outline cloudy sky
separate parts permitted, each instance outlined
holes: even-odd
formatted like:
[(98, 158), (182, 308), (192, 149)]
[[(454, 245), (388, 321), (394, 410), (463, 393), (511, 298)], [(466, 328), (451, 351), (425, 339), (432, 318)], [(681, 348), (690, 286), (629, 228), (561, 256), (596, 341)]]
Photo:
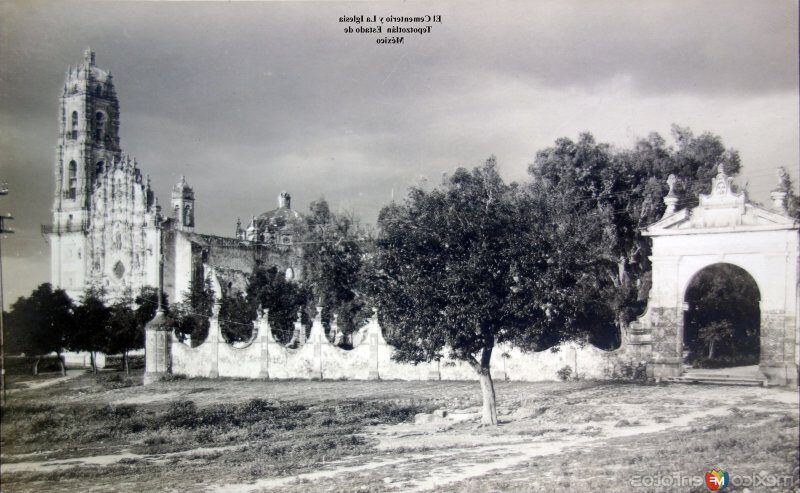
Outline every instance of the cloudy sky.
[[(49, 278), (49, 246), (39, 233), (39, 225), (50, 221), (59, 96), (67, 67), (79, 63), (87, 45), (97, 52), (97, 65), (112, 72), (120, 100), (122, 145), (151, 177), (162, 204), (182, 173), (196, 190), (198, 231), (231, 235), (236, 220), (274, 208), (280, 190), (292, 192), (294, 208), (305, 211), (310, 201), (323, 195), (335, 209), (356, 211), (366, 222), (373, 222), (380, 207), (423, 179), (436, 184), (443, 173), (459, 166), (475, 166), (494, 153), (507, 180), (524, 179), (535, 152), (562, 136), (574, 137), (587, 130), (599, 140), (625, 147), (654, 130), (667, 137), (672, 123), (718, 134), (741, 154), (750, 197), (764, 203), (775, 182), (775, 168), (783, 165), (798, 182), (798, 1), (670, 1), (400, 2), (88, 2), (40, 2), (27, 0), (0, 2), (0, 181), (8, 181), (12, 194), (0, 199), (0, 212), (13, 212), (16, 233), (2, 239), (6, 305)], [(406, 35), (404, 45), (377, 45), (372, 35), (345, 35), (340, 15), (442, 15), (428, 35)]]

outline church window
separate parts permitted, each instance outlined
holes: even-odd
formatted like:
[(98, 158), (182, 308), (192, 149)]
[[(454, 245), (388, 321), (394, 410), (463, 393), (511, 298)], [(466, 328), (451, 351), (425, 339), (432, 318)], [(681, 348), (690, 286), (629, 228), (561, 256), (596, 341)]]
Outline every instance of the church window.
[(77, 164), (73, 159), (69, 164), (68, 176), (69, 182), (69, 186), (68, 197), (73, 200), (76, 198), (77, 180)]
[(104, 169), (104, 161), (100, 160), (102, 161), (98, 161), (96, 165), (96, 175), (99, 175), (103, 173)]
[(95, 116), (95, 120), (94, 139), (99, 142), (102, 141), (103, 136), (104, 116), (103, 112), (97, 112)]
[(72, 112), (71, 123), (71, 139), (77, 139), (78, 129), (78, 114), (77, 110)]

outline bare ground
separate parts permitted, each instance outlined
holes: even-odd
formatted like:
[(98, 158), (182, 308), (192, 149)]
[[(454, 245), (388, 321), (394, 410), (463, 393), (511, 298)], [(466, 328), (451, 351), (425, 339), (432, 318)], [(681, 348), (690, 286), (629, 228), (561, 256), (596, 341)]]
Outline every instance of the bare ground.
[[(247, 402), (255, 397), (312, 406), (355, 402), (447, 410), (448, 417), (425, 416), (421, 423), (406, 421), (394, 424), (358, 423), (340, 434), (351, 433), (355, 447), (319, 455), (327, 439), (305, 434), (303, 425), (280, 436), (299, 452), (275, 467), (275, 458), (258, 453), (259, 439), (241, 433), (230, 443), (220, 440), (200, 447), (185, 434), (172, 434), (185, 446), (142, 447), (151, 437), (126, 436), (128, 443), (92, 443), (80, 448), (61, 443), (6, 444), (0, 459), (4, 491), (115, 491), (176, 490), (230, 492), (261, 491), (313, 492), (322, 491), (571, 491), (577, 488), (598, 491), (638, 490), (634, 477), (641, 474), (703, 476), (710, 467), (723, 467), (732, 474), (798, 478), (798, 393), (784, 389), (690, 385), (646, 385), (594, 382), (539, 383), (499, 382), (497, 388), (501, 426), (487, 429), (478, 425), (479, 388), (476, 382), (413, 382), (178, 380), (145, 387), (137, 385), (119, 388), (88, 375), (22, 391), (12, 397), (34, 406), (57, 401), (67, 406), (131, 407), (148, 411), (191, 399), (200, 409)], [(772, 488), (756, 488), (751, 491), (795, 491), (797, 484), (783, 483)], [(645, 490), (688, 491), (689, 487), (650, 487)], [(219, 462), (233, 463), (229, 471)]]

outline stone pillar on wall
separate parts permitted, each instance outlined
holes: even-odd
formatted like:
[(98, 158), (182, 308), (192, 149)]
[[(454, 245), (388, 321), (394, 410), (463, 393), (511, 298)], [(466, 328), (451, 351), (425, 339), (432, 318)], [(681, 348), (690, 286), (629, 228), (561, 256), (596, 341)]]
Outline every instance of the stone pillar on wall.
[(298, 347), (304, 345), (306, 342), (306, 333), (305, 328), (302, 324), (302, 312), (299, 312), (296, 320), (294, 324), (294, 331), (291, 339), (287, 346), (294, 346), (296, 342)]
[(160, 380), (171, 372), (171, 328), (168, 324), (168, 321), (163, 309), (159, 309), (153, 319), (146, 324), (145, 331), (145, 371), (143, 383), (147, 385)]
[(785, 312), (781, 310), (761, 310), (760, 329), (761, 333), (760, 362), (759, 369), (772, 385), (784, 385), (788, 384), (797, 385), (798, 371), (795, 354), (796, 346), (796, 322), (794, 314)]
[(257, 340), (260, 350), (260, 356), (259, 361), (260, 363), (259, 378), (269, 379), (269, 344), (273, 342), (271, 330), (268, 317), (268, 310), (259, 308), (258, 317), (255, 323), (257, 331)]
[[(318, 378), (322, 380), (324, 376), (323, 369), (323, 346), (330, 345), (325, 333), (321, 317), (322, 307), (316, 306), (316, 314), (314, 318), (308, 342), (312, 343), (313, 351), (313, 355), (312, 378)], [(301, 325), (301, 329), (304, 335), (306, 331)]]
[(682, 371), (682, 355), (679, 351), (682, 346), (680, 338), (683, 331), (683, 310), (682, 305), (677, 307), (660, 307), (649, 309), (651, 317), (651, 338), (652, 356), (648, 367), (652, 369), (652, 375), (657, 379), (680, 376)]
[(331, 329), (330, 331), (331, 335), (329, 339), (333, 341), (333, 345), (338, 346), (343, 342), (344, 335), (339, 327), (338, 322), (338, 314), (333, 314), (333, 320), (331, 324)]
[(640, 318), (633, 322), (628, 327), (627, 334), (622, 335), (622, 349), (627, 359), (637, 361), (649, 361), (652, 356), (652, 337), (651, 332), (652, 326), (650, 322), (649, 308)]
[(219, 378), (219, 345), (222, 341), (220, 324), (219, 323), (219, 314), (221, 306), (221, 301), (216, 298), (212, 311), (212, 315), (209, 320), (209, 330), (206, 343), (210, 344), (212, 348), (212, 353), (210, 365), (211, 366), (209, 376), (211, 378)]
[(439, 360), (429, 363), (429, 369), (428, 371), (427, 380), (441, 380), (440, 362)]
[(630, 325), (626, 336), (623, 357), (630, 362), (646, 362), (648, 376), (658, 379), (681, 376), (682, 366), (683, 302), (678, 293), (678, 284), (679, 256), (667, 256), (659, 257), (653, 256), (652, 285), (645, 313)]
[(373, 314), (368, 323), (366, 336), (370, 351), (369, 362), (369, 368), (368, 379), (373, 380), (380, 380), (380, 372), (379, 367), (380, 361), (379, 357), (382, 350), (385, 351), (388, 349), (381, 330), (378, 320), (377, 309), (373, 307)]

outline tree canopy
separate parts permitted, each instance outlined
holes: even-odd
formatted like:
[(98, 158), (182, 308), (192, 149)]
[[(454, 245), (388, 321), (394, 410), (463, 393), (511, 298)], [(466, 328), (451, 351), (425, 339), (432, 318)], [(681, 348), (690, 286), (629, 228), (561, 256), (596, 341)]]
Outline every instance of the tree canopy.
[[(308, 304), (309, 294), (305, 288), (296, 283), (286, 279), (285, 275), (275, 267), (257, 266), (251, 275), (248, 284), (246, 295), (253, 317), (255, 317), (255, 310), (259, 307), (268, 310), (269, 323), (276, 340), (284, 344), (290, 341), (294, 332), (294, 324), (303, 307)], [(308, 324), (308, 316), (302, 321)]]
[(171, 316), (175, 326), (175, 332), (178, 338), (184, 341), (189, 338), (193, 347), (199, 345), (207, 338), (210, 324), (209, 319), (213, 311), (214, 301), (214, 293), (209, 276), (202, 278), (193, 278), (190, 283), (189, 290), (183, 293), (183, 300), (172, 307)]
[(111, 331), (110, 324), (112, 314), (110, 308), (105, 305), (103, 291), (90, 288), (85, 291), (80, 304), (74, 310), (75, 319), (74, 328), (68, 338), (68, 348), (75, 351), (86, 351), (90, 353), (93, 371), (97, 372), (96, 354), (107, 349), (108, 343), (108, 335)]
[(577, 222), (562, 224), (552, 220), (553, 196), (531, 193), (514, 184), (505, 184), (498, 174), (495, 159), (491, 158), (483, 165), (472, 170), (459, 169), (434, 190), (411, 189), (406, 203), (387, 206), (380, 213), (373, 274), (372, 289), (389, 340), (397, 349), (395, 357), (403, 361), (417, 362), (439, 360), (448, 350), (452, 357), (468, 362), (479, 374), (484, 396), (484, 423), (497, 423), (493, 386), (489, 369), (493, 349), (498, 343), (509, 342), (526, 349), (541, 349), (576, 334), (575, 311), (572, 301), (585, 274), (587, 257), (574, 254), (571, 247), (586, 241)]
[(338, 214), (331, 211), (327, 202), (323, 198), (311, 203), (309, 215), (305, 217), (306, 230), (303, 240), (303, 284), (311, 294), (310, 301), (323, 307), (322, 323), (329, 330), (334, 315), (338, 316), (338, 325), (341, 332), (347, 337), (364, 324), (369, 314), (365, 298), (359, 291), (365, 251), (361, 243), (367, 233), (353, 214)]
[[(39, 357), (55, 351), (59, 356), (59, 361), (63, 372), (63, 362), (61, 356), (68, 344), (68, 337), (74, 329), (73, 309), (75, 308), (72, 301), (63, 289), (53, 289), (50, 283), (43, 283), (33, 290), (29, 297), (20, 297), (10, 308), (6, 322), (6, 351), (13, 353), (22, 353)], [(34, 365), (35, 374), (38, 361), (38, 357)]]
[(557, 139), (554, 146), (537, 152), (535, 161), (528, 169), (534, 181), (548, 193), (564, 197), (561, 221), (574, 221), (590, 213), (598, 218), (591, 226), (601, 232), (603, 249), (598, 254), (597, 261), (603, 273), (596, 281), (595, 289), (586, 293), (593, 298), (593, 313), (586, 314), (596, 322), (592, 340), (600, 346), (614, 347), (620, 344), (630, 322), (643, 313), (650, 284), (650, 242), (641, 235), (641, 230), (661, 217), (665, 209), (663, 199), (668, 190), (666, 183), (668, 175), (673, 174), (679, 179), (676, 188), (680, 207), (695, 207), (700, 193), (709, 193), (711, 181), (718, 164), (722, 164), (728, 176), (738, 174), (741, 165), (738, 153), (725, 147), (720, 137), (707, 133), (696, 136), (687, 128), (673, 126), (672, 133), (675, 144), (671, 146), (659, 135), (654, 133), (639, 141), (630, 149), (617, 149), (607, 144), (597, 142), (591, 134), (583, 133), (576, 142), (566, 138)]

